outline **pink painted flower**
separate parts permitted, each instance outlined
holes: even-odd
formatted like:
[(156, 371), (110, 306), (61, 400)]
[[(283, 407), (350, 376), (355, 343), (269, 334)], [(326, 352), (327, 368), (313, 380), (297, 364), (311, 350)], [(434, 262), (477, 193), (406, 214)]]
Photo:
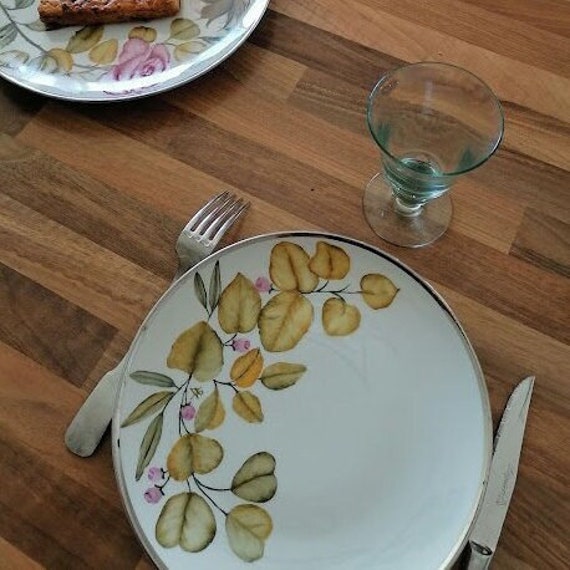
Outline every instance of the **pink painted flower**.
[(164, 476), (164, 473), (161, 467), (150, 467), (148, 471), (148, 479), (153, 482), (157, 482), (162, 480)]
[(258, 292), (262, 293), (266, 293), (270, 291), (272, 287), (272, 285), (270, 281), (267, 277), (258, 277), (255, 282), (254, 285)]
[(195, 410), (194, 406), (190, 403), (182, 407), (181, 412), (182, 418), (189, 421), (193, 419), (194, 418), (196, 413), (196, 408)]
[(159, 502), (163, 497), (163, 493), (161, 489), (155, 486), (148, 489), (144, 492), (144, 497), (147, 502), (151, 504), (155, 504)]
[(170, 55), (166, 47), (162, 44), (151, 44), (139, 38), (131, 38), (126, 41), (123, 46), (118, 58), (118, 63), (112, 67), (107, 76), (117, 81), (122, 81), (139, 77), (146, 77), (166, 70), (170, 61)]
[(245, 338), (235, 338), (232, 342), (231, 347), (232, 345), (233, 350), (237, 352), (245, 352), (250, 349), (251, 344), (249, 340)]

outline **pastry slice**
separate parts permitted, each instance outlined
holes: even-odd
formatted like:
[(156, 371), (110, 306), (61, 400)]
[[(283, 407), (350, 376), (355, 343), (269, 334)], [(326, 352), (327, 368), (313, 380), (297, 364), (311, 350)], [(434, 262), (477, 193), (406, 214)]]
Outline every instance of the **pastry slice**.
[(134, 20), (146, 20), (176, 15), (180, 8), (180, 0), (40, 0), (38, 10), (41, 21), (50, 27), (72, 25), (90, 25), (112, 23)]

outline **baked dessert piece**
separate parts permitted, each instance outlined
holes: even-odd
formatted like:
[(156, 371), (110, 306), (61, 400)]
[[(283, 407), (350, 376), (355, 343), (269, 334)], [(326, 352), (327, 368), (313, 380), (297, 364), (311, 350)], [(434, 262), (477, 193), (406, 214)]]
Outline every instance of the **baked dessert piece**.
[(175, 15), (180, 10), (180, 0), (40, 0), (38, 10), (41, 21), (50, 27), (70, 25), (89, 25), (122, 22), (132, 20), (146, 20)]

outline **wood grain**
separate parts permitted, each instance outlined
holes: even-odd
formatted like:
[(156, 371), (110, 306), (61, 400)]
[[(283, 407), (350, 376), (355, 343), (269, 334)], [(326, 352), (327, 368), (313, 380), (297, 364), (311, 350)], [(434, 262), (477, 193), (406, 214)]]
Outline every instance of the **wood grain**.
[[(437, 0), (420, 4), (406, 0), (273, 0), (260, 25), (235, 54), (200, 79), (161, 95), (124, 104), (83, 105), (50, 100), (0, 81), (0, 470), (4, 475), (0, 503), (0, 569), (117, 568), (139, 570), (154, 568), (125, 516), (115, 481), (109, 436), (91, 459), (80, 459), (67, 451), (62, 440), (69, 421), (103, 373), (120, 361), (144, 317), (167, 286), (177, 266), (173, 245), (186, 220), (209, 198), (222, 189), (232, 190), (253, 203), (246, 217), (228, 233), (223, 243), (277, 230), (316, 229), (349, 235), (385, 249), (427, 279), (444, 297), (463, 325), (483, 367), (495, 426), (513, 387), (524, 375), (537, 374), (516, 489), (493, 565), (498, 570), (566, 570), (570, 556), (567, 537), (570, 523), (570, 192), (570, 4), (564, 0)], [(364, 185), (379, 168), (379, 153), (366, 128), (365, 107), (369, 91), (386, 70), (417, 60), (444, 60), (467, 68), (485, 80), (501, 99), (505, 115), (505, 137), (498, 152), (483, 166), (459, 180), (453, 190), (454, 218), (445, 236), (428, 247), (411, 251), (380, 241), (364, 220), (361, 205)]]

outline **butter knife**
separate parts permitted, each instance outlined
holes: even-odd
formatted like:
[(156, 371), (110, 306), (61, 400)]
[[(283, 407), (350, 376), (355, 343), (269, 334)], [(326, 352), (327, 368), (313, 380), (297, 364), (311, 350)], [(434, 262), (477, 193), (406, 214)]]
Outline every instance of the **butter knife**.
[(534, 382), (534, 375), (520, 382), (512, 393), (508, 401), (494, 440), (494, 451), (486, 489), (476, 520), (469, 537), (469, 552), (465, 570), (486, 570), (489, 566), (496, 549), (514, 489), (526, 423)]

